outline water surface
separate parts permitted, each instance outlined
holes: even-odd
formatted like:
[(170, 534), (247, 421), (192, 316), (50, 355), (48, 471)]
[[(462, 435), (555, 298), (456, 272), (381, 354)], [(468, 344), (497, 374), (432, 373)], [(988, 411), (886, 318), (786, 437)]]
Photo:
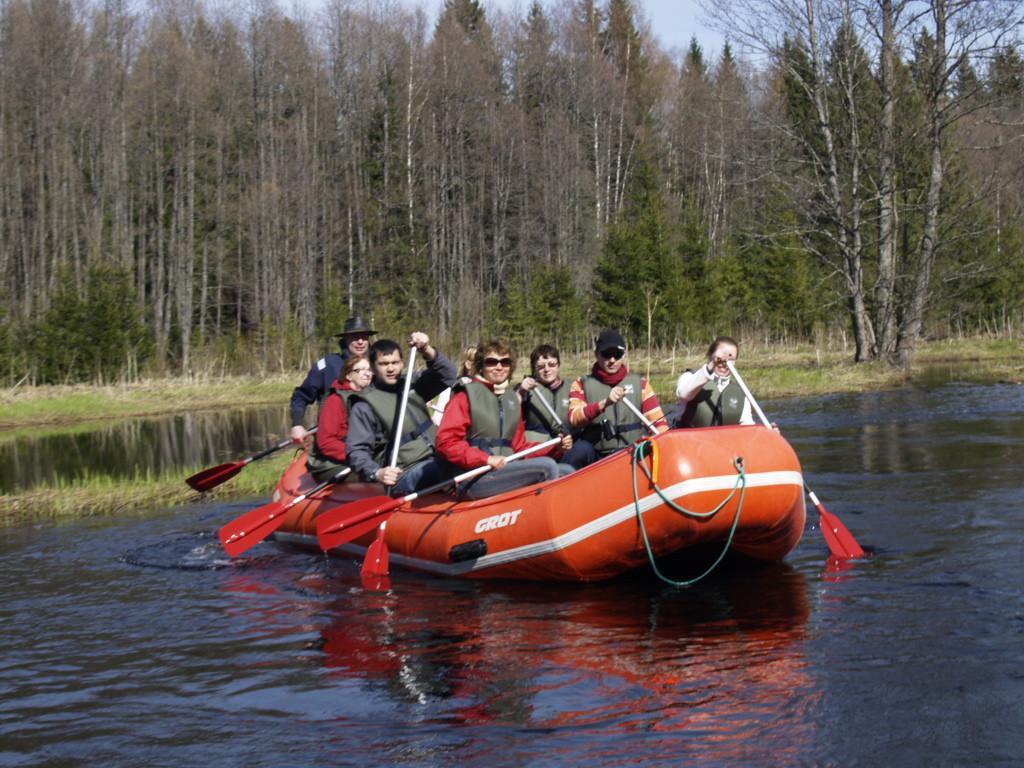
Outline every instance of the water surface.
[(807, 482), (875, 555), (847, 570), (830, 570), (815, 514), (800, 546), (782, 565), (722, 570), (690, 590), (661, 586), (644, 572), (620, 581), (589, 586), (469, 583), (394, 571), (390, 592), (366, 591), (359, 582), (358, 564), (262, 545), (230, 563), (216, 544), (215, 529), (249, 506), (200, 506), (0, 530), (0, 568), (7, 586), (0, 595), (0, 765), (481, 765), (675, 765), (730, 766), (827, 765), (1018, 765), (1024, 742), (1024, 606), (1018, 573), (1024, 528), (1024, 497), (1019, 468), (1024, 460), (1024, 387), (955, 385), (763, 403), (803, 459)]
[(287, 407), (276, 406), (176, 414), (159, 418), (119, 420), (97, 426), (91, 423), (70, 429), (20, 431), (0, 436), (0, 494), (103, 475), (118, 478), (138, 478), (210, 466), (243, 458), (284, 439), (287, 431)]

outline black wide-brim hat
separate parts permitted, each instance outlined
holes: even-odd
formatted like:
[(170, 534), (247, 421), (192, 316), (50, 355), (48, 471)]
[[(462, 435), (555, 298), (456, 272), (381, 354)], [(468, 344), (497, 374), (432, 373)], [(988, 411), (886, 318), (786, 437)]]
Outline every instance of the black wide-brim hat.
[(340, 338), (352, 334), (365, 333), (371, 335), (375, 335), (378, 333), (360, 316), (354, 316), (345, 321), (343, 329), (340, 333), (336, 334), (336, 338)]

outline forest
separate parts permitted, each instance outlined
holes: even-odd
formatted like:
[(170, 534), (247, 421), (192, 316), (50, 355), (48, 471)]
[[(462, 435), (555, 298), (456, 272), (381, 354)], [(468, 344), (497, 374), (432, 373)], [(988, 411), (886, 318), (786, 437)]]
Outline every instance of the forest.
[(711, 60), (695, 40), (683, 53), (662, 50), (645, 20), (641, 0), (552, 0), (529, 3), (517, 14), (470, 0), (447, 0), (436, 19), (394, 0), (332, 0), (302, 13), (265, 0), (229, 6), (194, 0), (0, 0), (0, 379), (5, 385), (130, 380), (162, 374), (251, 373), (295, 369), (331, 348), (346, 316), (359, 312), (391, 336), (422, 328), (450, 350), (495, 333), (523, 347), (542, 340), (582, 351), (598, 326), (619, 326), (634, 346), (700, 345), (718, 332), (775, 342), (843, 338), (854, 360), (907, 364), (919, 339), (959, 334), (1018, 335), (1024, 318), (1024, 66), (1020, 38), (1022, 7), (1016, 0), (707, 0), (706, 11), (727, 33), (728, 44)]

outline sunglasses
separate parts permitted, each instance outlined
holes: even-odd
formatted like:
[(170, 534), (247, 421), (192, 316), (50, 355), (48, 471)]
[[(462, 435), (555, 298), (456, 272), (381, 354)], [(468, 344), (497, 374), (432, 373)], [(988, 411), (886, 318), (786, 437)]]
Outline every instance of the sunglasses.
[(509, 367), (512, 365), (512, 358), (508, 357), (499, 358), (491, 357), (487, 357), (483, 360), (485, 366), (492, 367), (500, 366)]
[(625, 353), (624, 349), (616, 347), (600, 351), (599, 353), (602, 358), (607, 359), (621, 359)]

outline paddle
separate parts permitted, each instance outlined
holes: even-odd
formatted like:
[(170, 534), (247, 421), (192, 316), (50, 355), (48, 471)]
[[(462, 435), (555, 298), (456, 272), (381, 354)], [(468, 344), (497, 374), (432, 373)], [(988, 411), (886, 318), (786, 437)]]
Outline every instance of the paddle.
[[(468, 471), (455, 477), (399, 498), (392, 498), (381, 495), (360, 500), (327, 510), (317, 518), (317, 533), (320, 546), (325, 551), (349, 542), (370, 531), (381, 523), (380, 517), (388, 518), (393, 510), (424, 495), (432, 493), (453, 484), (457, 485), (489, 471), (493, 468), (488, 464)], [(561, 442), (562, 437), (556, 437), (506, 457), (510, 462)]]
[(312, 489), (287, 503), (279, 501), (266, 504), (239, 517), (223, 526), (219, 531), (219, 538), (228, 555), (234, 557), (246, 551), (262, 541), (282, 524), (286, 518), (285, 512), (306, 499), (341, 479), (350, 472), (350, 468), (346, 467), (340, 470), (328, 480), (319, 484)]
[[(552, 418), (558, 429), (561, 434), (568, 434), (564, 422), (558, 415), (553, 407), (543, 396), (538, 393), (535, 399), (540, 401), (544, 408)], [(531, 395), (531, 403), (534, 399)]]
[[(840, 559), (863, 557), (866, 554), (855, 538), (838, 517), (829, 511), (805, 483), (804, 487), (809, 497), (819, 513), (820, 527), (829, 549), (832, 555)], [(732, 374), (760, 419), (765, 426), (771, 428), (771, 424), (748, 388), (731, 359), (727, 364)]]
[[(621, 401), (630, 409), (653, 434), (658, 434), (658, 430), (650, 420), (646, 418), (644, 414), (627, 398), (623, 397)], [(627, 392), (631, 391), (632, 384), (628, 386)]]
[[(361, 567), (361, 575), (364, 580), (368, 577), (378, 577), (387, 576), (389, 572), (389, 555), (385, 540), (387, 517), (379, 525), (377, 536), (368, 549)], [(394, 435), (389, 467), (397, 467), (398, 458), (404, 421), (414, 369), (417, 347), (413, 346), (410, 351), (397, 422)]]
[[(205, 492), (225, 482), (236, 475), (248, 464), (276, 452), (293, 444), (291, 439), (289, 438), (245, 459), (234, 462), (226, 463), (205, 469), (187, 478), (185, 482), (196, 491)], [(316, 426), (306, 433), (311, 434), (316, 433)]]

